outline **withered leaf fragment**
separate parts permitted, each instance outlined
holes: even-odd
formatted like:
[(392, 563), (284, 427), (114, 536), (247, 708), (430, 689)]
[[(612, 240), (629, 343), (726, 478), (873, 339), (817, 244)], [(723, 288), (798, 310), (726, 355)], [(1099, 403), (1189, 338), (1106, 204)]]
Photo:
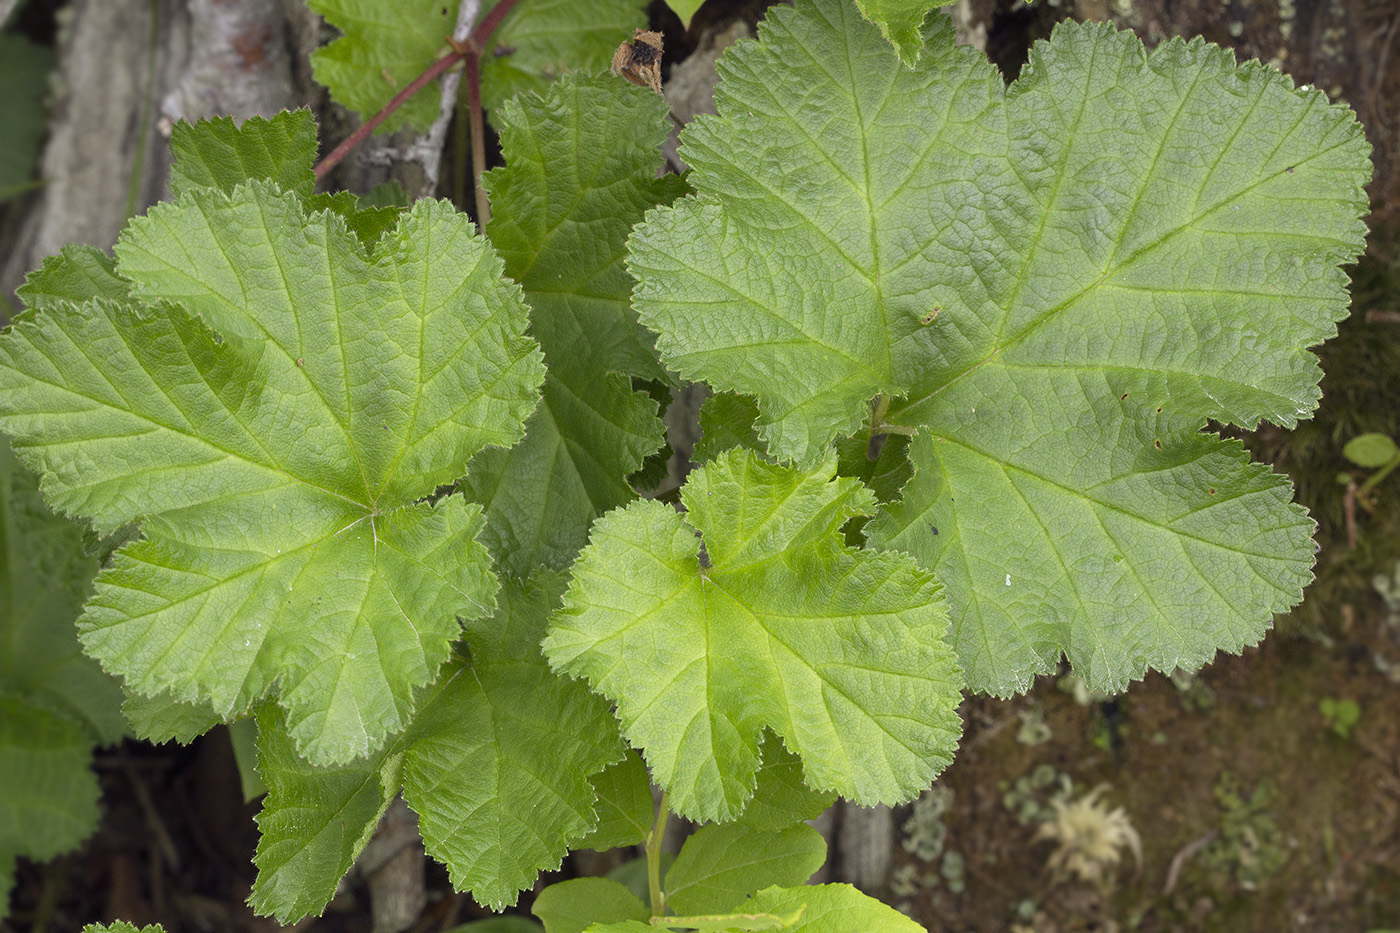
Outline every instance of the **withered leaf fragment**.
[(662, 33), (637, 28), (633, 41), (625, 41), (617, 48), (611, 68), (613, 74), (620, 75), (633, 84), (661, 93), (661, 63), (663, 44)]

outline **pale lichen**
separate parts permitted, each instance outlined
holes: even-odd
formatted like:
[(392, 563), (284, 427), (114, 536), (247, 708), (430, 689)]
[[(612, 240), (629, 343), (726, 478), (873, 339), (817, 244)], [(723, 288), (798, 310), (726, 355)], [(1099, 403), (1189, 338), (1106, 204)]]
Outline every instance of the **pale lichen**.
[(1071, 877), (1104, 888), (1110, 887), (1125, 850), (1131, 852), (1139, 869), (1142, 864), (1141, 839), (1122, 807), (1111, 810), (1099, 798), (1108, 785), (1100, 785), (1088, 794), (1069, 803), (1051, 801), (1056, 814), (1042, 825), (1034, 837), (1035, 841), (1052, 840), (1057, 845), (1047, 861), (1047, 868), (1057, 882)]

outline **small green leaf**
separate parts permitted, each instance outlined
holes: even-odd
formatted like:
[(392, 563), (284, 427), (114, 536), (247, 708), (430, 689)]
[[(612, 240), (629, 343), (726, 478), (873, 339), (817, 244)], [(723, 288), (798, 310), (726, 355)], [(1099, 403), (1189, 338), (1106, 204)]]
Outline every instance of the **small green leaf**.
[(655, 803), (652, 797), (650, 780), (645, 765), (635, 751), (629, 749), (623, 761), (594, 776), (593, 783), (597, 796), (596, 810), (598, 819), (597, 829), (578, 843), (578, 847), (602, 850), (641, 843), (648, 833), (655, 818)]
[(1400, 455), (1400, 449), (1391, 437), (1385, 434), (1372, 432), (1359, 435), (1348, 441), (1343, 450), (1343, 455), (1353, 463), (1362, 468), (1373, 469), (1385, 466)]
[(312, 168), (317, 152), (317, 127), (309, 109), (281, 111), (269, 119), (254, 115), (238, 125), (230, 117), (220, 116), (200, 120), (196, 125), (181, 120), (173, 127), (170, 143), (173, 160), (170, 177), (171, 192), (175, 196), (196, 188), (215, 188), (229, 194), (239, 185), (253, 179), (265, 180), (305, 198), (312, 194), (316, 181)]
[(730, 451), (693, 473), (682, 492), (686, 519), (661, 502), (639, 501), (599, 519), (577, 564), (564, 607), (552, 620), (544, 651), (555, 668), (589, 679), (594, 689), (616, 702), (625, 736), (644, 753), (656, 781), (669, 792), (672, 809), (693, 819), (733, 819), (754, 792), (762, 729), (770, 726), (803, 761), (808, 784), (866, 803), (902, 801), (916, 795), (949, 760), (957, 739), (961, 678), (943, 638), (945, 612), (938, 586), (906, 556), (857, 552), (844, 547), (838, 530), (851, 516), (867, 512), (874, 499), (856, 480), (833, 479), (834, 459), (805, 472), (775, 467), (744, 451)]
[(957, 0), (857, 0), (857, 5), (864, 17), (879, 27), (881, 33), (895, 48), (903, 65), (914, 66), (923, 43), (922, 26), (930, 10), (957, 2)]
[(666, 0), (667, 5), (677, 16), (685, 28), (689, 29), (691, 20), (694, 14), (703, 4), (704, 0)]
[(850, 931), (879, 931), (883, 933), (925, 933), (924, 928), (901, 913), (847, 884), (823, 884), (788, 888), (770, 887), (732, 909), (753, 912), (787, 914), (800, 908), (805, 908), (799, 921), (786, 929), (788, 933), (832, 933)]
[(138, 928), (129, 922), (117, 921), (111, 924), (88, 924), (83, 927), (82, 933), (164, 933), (164, 928), (158, 924), (153, 924)]
[(821, 834), (810, 825), (800, 824), (772, 833), (759, 832), (739, 823), (704, 825), (686, 840), (666, 878), (666, 904), (678, 914), (704, 914), (724, 912), (761, 888), (776, 885), (787, 887), (803, 885), (826, 859), (826, 844)]
[(546, 933), (579, 933), (594, 924), (608, 924), (631, 920), (643, 921), (650, 915), (646, 905), (621, 884), (605, 878), (585, 877), (557, 883), (546, 887), (536, 899), (531, 911), (544, 922)]

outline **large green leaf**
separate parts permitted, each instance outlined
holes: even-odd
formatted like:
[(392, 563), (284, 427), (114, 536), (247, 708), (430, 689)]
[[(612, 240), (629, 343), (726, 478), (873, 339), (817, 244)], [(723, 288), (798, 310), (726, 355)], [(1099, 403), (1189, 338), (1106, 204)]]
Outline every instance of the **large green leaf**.
[(667, 134), (666, 107), (662, 99), (611, 75), (588, 78), (567, 76), (541, 96), (529, 94), (503, 104), (499, 113), (506, 166), (484, 176), (495, 209), (487, 233), (505, 261), (507, 274), (521, 283), (532, 310), (532, 332), (542, 345), (549, 368), (541, 405), (528, 424), (525, 441), (509, 451), (489, 450), (476, 458), (463, 488), (487, 508), (486, 538), (501, 569), (524, 577), (535, 567), (567, 568), (583, 545), (593, 518), (635, 497), (626, 479), (662, 444), (664, 431), (654, 400), (631, 387), (628, 376), (663, 377), (648, 335), (637, 324), (629, 299), (633, 283), (623, 265), (626, 237), (648, 208), (676, 193), (675, 182), (657, 180), (660, 144)]
[(76, 847), (95, 829), (99, 815), (97, 778), (90, 769), (93, 741), (76, 720), (12, 697), (0, 696), (0, 919), (8, 912), (8, 896), (17, 855), (43, 861)]
[(848, 518), (869, 511), (874, 499), (856, 480), (833, 479), (835, 459), (805, 472), (768, 465), (747, 451), (730, 451), (692, 474), (682, 493), (686, 518), (662, 502), (638, 501), (598, 519), (579, 561), (563, 609), (553, 617), (544, 652), (555, 667), (586, 679), (615, 703), (627, 739), (642, 751), (675, 811), (696, 819), (731, 819), (740, 812), (754, 791), (762, 730), (770, 726), (803, 761), (808, 785), (867, 803), (900, 801), (915, 796), (950, 759), (960, 727), (955, 710), (963, 681), (945, 641), (945, 611), (938, 586), (905, 555), (862, 553), (844, 547), (839, 530)]
[[(315, 76), (339, 102), (367, 117), (379, 111), (397, 92), (451, 50), (446, 41), (456, 25), (458, 3), (445, 0), (412, 0), (391, 4), (367, 0), (310, 0), (310, 6), (345, 34), (311, 56)], [(569, 70), (599, 71), (607, 67), (619, 42), (631, 38), (633, 28), (646, 24), (643, 0), (524, 0), (508, 13), (491, 38), (481, 65), (482, 104), (492, 112), (511, 96), (527, 90), (543, 91), (551, 81)], [(378, 132), (390, 132), (407, 125), (422, 131), (439, 115), (439, 95), (430, 89), (414, 95), (384, 121)], [(487, 1), (482, 7), (478, 23), (497, 4)]]
[(96, 558), (85, 552), (81, 530), (71, 522), (52, 514), (40, 499), (38, 479), (17, 465), (8, 446), (0, 442), (0, 608), (0, 695), (12, 695), (69, 717), (84, 725), (93, 741), (107, 743), (118, 741), (126, 730), (120, 711), (122, 692), (119, 684), (82, 653), (75, 624), (99, 568)]
[(683, 146), (699, 196), (653, 212), (631, 242), (640, 319), (658, 331), (661, 356), (682, 375), (760, 399), (759, 437), (779, 456), (818, 460), (834, 437), (855, 431), (879, 393), (897, 397), (883, 420), (917, 435), (909, 449), (916, 474), (895, 503), (865, 529), (873, 545), (909, 551), (937, 573), (949, 591), (955, 643), (973, 687), (1006, 695), (1066, 655), (1096, 689), (1118, 689), (1149, 667), (1190, 667), (1259, 639), (1274, 613), (1297, 602), (1313, 561), (1309, 519), (1290, 502), (1287, 481), (1249, 463), (1240, 445), (1198, 433), (1208, 418), (1250, 426), (1265, 418), (1290, 426), (1316, 406), (1318, 367), (1306, 348), (1330, 336), (1347, 303), (1341, 264), (1358, 254), (1364, 235), (1366, 144), (1351, 113), (1255, 62), (1237, 68), (1228, 53), (1200, 41), (1164, 43), (1149, 55), (1135, 37), (1101, 25), (1062, 23), (1010, 89), (976, 51), (953, 45), (951, 27), (941, 17), (916, 67), (908, 69), (853, 8), (836, 0), (807, 0), (770, 16), (758, 42), (736, 48), (722, 60), (717, 116), (698, 119)]
[(524, 335), (526, 309), (516, 287), (500, 280), (500, 262), (463, 216), (441, 202), (420, 202), (368, 256), (335, 214), (306, 212), (295, 197), (256, 182), (227, 192), (197, 189), (133, 222), (117, 245), (120, 272), (145, 304), (99, 300), (80, 305), (57, 302), (17, 323), (0, 341), (0, 426), (13, 436), (19, 459), (42, 473), (49, 502), (106, 532), (140, 516), (145, 539), (123, 547), (100, 576), (80, 624), (85, 648), (138, 693), (206, 703), (226, 719), (275, 691), (300, 750), (318, 764), (344, 762), (376, 749), (410, 719), (414, 688), (433, 679), (465, 619), (490, 614), (495, 584), (486, 550), (474, 540), (482, 524), (481, 509), (453, 495), (432, 503), (414, 502), (461, 475), (470, 457), (485, 446), (517, 441), (543, 375), (538, 350)]
[(270, 789), (258, 819), (262, 837), (255, 860), (260, 871), (251, 902), (284, 923), (322, 910), (373, 831), (379, 817), (399, 790), (418, 816), (427, 851), (446, 866), (455, 888), (471, 891), (478, 902), (498, 910), (515, 901), (518, 891), (532, 884), (540, 870), (557, 868), (564, 854), (595, 827), (594, 792), (588, 778), (623, 757), (615, 723), (605, 703), (579, 685), (552, 673), (537, 651), (546, 617), (564, 587), (559, 577), (544, 572), (527, 585), (509, 578), (500, 595), (500, 610), (490, 619), (470, 623), (467, 639), (472, 659), (451, 663), (437, 683), (427, 690), (411, 727), (373, 757), (333, 768), (314, 767), (297, 756), (286, 736), (282, 715), (270, 706), (259, 713), (259, 769)]

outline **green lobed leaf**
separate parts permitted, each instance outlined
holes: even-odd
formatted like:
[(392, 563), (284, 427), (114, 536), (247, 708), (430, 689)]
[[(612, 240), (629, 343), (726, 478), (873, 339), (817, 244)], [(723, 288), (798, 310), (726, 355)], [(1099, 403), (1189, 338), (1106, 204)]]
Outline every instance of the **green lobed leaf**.
[(135, 737), (155, 743), (174, 741), (186, 746), (224, 720), (206, 703), (181, 702), (174, 700), (167, 692), (149, 697), (138, 694), (128, 694), (120, 708)]
[(265, 179), (304, 198), (312, 195), (316, 181), (312, 166), (317, 154), (317, 128), (310, 110), (280, 111), (270, 119), (259, 116), (250, 117), (240, 125), (227, 116), (217, 116), (191, 124), (183, 120), (175, 123), (170, 140), (172, 160), (170, 179), (171, 192), (176, 196), (196, 188), (216, 188), (227, 193), (251, 179)]
[[(450, 50), (445, 38), (452, 36), (459, 4), (445, 0), (416, 0), (388, 5), (370, 0), (310, 0), (310, 6), (344, 34), (312, 55), (314, 78), (339, 102), (367, 117), (379, 111), (395, 94)], [(586, 5), (569, 0), (528, 0), (509, 12), (491, 37), (480, 68), (482, 101), (487, 110), (495, 111), (506, 99), (525, 91), (543, 92), (551, 81), (570, 70), (599, 71), (608, 67), (618, 43), (631, 38), (634, 27), (645, 25), (644, 0), (590, 0)], [(391, 132), (409, 126), (422, 132), (439, 114), (439, 95), (431, 87), (412, 96), (383, 122), (376, 132)], [(478, 23), (497, 5), (489, 0), (483, 4)]]
[(961, 676), (944, 638), (945, 612), (938, 585), (905, 555), (862, 553), (843, 547), (839, 529), (849, 517), (869, 511), (874, 498), (855, 480), (833, 479), (835, 458), (806, 471), (771, 466), (745, 451), (729, 451), (692, 474), (682, 491), (685, 519), (663, 502), (637, 501), (598, 520), (579, 560), (563, 608), (552, 618), (544, 652), (556, 669), (588, 679), (593, 688), (615, 702), (625, 737), (643, 754), (675, 811), (693, 819), (732, 819), (754, 793), (761, 731), (770, 726), (803, 761), (808, 785), (866, 803), (902, 801), (918, 793), (949, 760), (957, 739)]
[(498, 114), (507, 166), (487, 173), (483, 180), (495, 208), (487, 233), (505, 261), (507, 274), (520, 283), (532, 308), (532, 333), (541, 343), (549, 368), (541, 405), (528, 424), (525, 441), (508, 451), (488, 450), (476, 458), (462, 488), (487, 508), (486, 540), (502, 570), (523, 577), (534, 567), (567, 568), (587, 539), (588, 527), (597, 516), (636, 497), (626, 478), (663, 444), (664, 432), (654, 400), (632, 388), (628, 376), (662, 377), (649, 338), (637, 323), (629, 302), (632, 282), (622, 263), (627, 235), (649, 207), (675, 194), (675, 183), (656, 179), (667, 124), (664, 100), (613, 76), (585, 77), (569, 75), (540, 96), (529, 94), (504, 103)]
[(863, 16), (878, 27), (881, 33), (895, 48), (902, 63), (910, 67), (916, 63), (923, 44), (922, 26), (928, 14), (932, 9), (957, 2), (957, 0), (856, 0), (857, 6)]
[(577, 933), (600, 923), (605, 924), (625, 922), (629, 920), (644, 921), (650, 916), (647, 906), (624, 886), (607, 878), (583, 877), (553, 884), (542, 890), (530, 909), (544, 924), (546, 933)]
[[(543, 94), (551, 82), (568, 72), (594, 73), (607, 70), (620, 43), (633, 38), (635, 28), (647, 26), (646, 0), (590, 0), (586, 4), (573, 0), (527, 0), (516, 5), (490, 39), (490, 49), (483, 58), (481, 68), (483, 106), (494, 113), (508, 98), (529, 91)], [(498, 4), (490, 0), (482, 2), (482, 19)]]
[(109, 924), (100, 924), (94, 923), (85, 925), (82, 929), (84, 933), (164, 933), (164, 928), (158, 924), (152, 924), (139, 928), (128, 922), (120, 921)]
[[(308, 0), (308, 6), (344, 34), (311, 55), (314, 80), (327, 88), (336, 101), (367, 119), (379, 111), (404, 87), (450, 50), (446, 40), (455, 29), (459, 0), (405, 0), (390, 5), (373, 0)], [(436, 83), (409, 98), (384, 120), (376, 132), (393, 132), (408, 126), (422, 132), (437, 118), (440, 101)]]
[(141, 516), (144, 540), (123, 546), (100, 576), (80, 623), (84, 647), (137, 692), (208, 704), (228, 720), (274, 689), (301, 752), (320, 764), (348, 761), (380, 747), (412, 715), (414, 687), (431, 681), (465, 619), (489, 614), (495, 585), (486, 550), (474, 540), (482, 524), (481, 509), (453, 495), (430, 504), (413, 502), (461, 475), (474, 452), (518, 439), (543, 372), (537, 348), (524, 336), (525, 308), (516, 288), (500, 280), (500, 263), (467, 219), (442, 202), (419, 202), (369, 256), (334, 214), (306, 214), (295, 198), (256, 182), (227, 193), (198, 189), (133, 221), (117, 245), (120, 272), (148, 305), (106, 301), (52, 306), (11, 328), (0, 341), (0, 419), (21, 460), (45, 473), (44, 492), (60, 510), (88, 517), (101, 534)]
[(596, 811), (598, 820), (596, 829), (578, 843), (577, 847), (605, 850), (621, 846), (640, 844), (648, 834), (655, 818), (656, 805), (652, 797), (650, 780), (644, 763), (636, 752), (629, 748), (623, 760), (595, 776), (592, 782), (597, 796)]
[(48, 92), (48, 77), (54, 63), (54, 55), (51, 49), (35, 45), (22, 36), (14, 34), (0, 34), (0, 85), (5, 91), (5, 132), (0, 137), (0, 202), (16, 193), (32, 180), (41, 144), (47, 131), (48, 114), (45, 99)]
[(450, 663), (437, 683), (426, 690), (411, 727), (373, 757), (332, 768), (314, 767), (295, 754), (279, 712), (269, 706), (259, 711), (259, 771), (270, 790), (258, 819), (262, 835), (255, 860), (260, 872), (251, 898), (255, 908), (285, 922), (321, 911), (369, 837), (387, 805), (400, 790), (416, 814), (428, 853), (446, 865), (454, 888), (471, 891), (477, 902), (498, 910), (514, 902), (519, 891), (532, 885), (540, 869), (556, 869), (565, 853), (594, 828), (594, 793), (589, 778), (623, 756), (615, 724), (605, 704), (579, 685), (552, 674), (537, 651), (545, 620), (563, 588), (562, 579), (544, 572), (529, 583), (508, 579), (495, 617), (469, 624), (470, 661)]
[[(973, 688), (1008, 695), (1054, 667), (1063, 651), (1094, 689), (1117, 690), (1149, 668), (1192, 667), (1261, 638), (1273, 613), (1297, 603), (1314, 559), (1308, 517), (1289, 501), (1288, 481), (1250, 463), (1239, 444), (1199, 433), (1208, 418), (1252, 427), (1263, 419), (1290, 426), (1316, 406), (1319, 369), (1308, 347), (1328, 337), (1346, 308), (1346, 280), (1338, 268), (1362, 247), (1367, 145), (1351, 113), (1255, 62), (1236, 67), (1229, 54), (1202, 41), (1169, 41), (1148, 54), (1136, 38), (1101, 25), (1061, 23), (1010, 88), (977, 52), (957, 46), (941, 16), (916, 67), (906, 69), (874, 29), (837, 0), (808, 0), (770, 15), (758, 42), (739, 45), (722, 59), (717, 115), (692, 123), (682, 148), (699, 195), (652, 212), (630, 242), (640, 319), (658, 331), (662, 358), (683, 376), (759, 397), (759, 436), (778, 456), (818, 460), (836, 435), (853, 433), (879, 393), (897, 397), (884, 421), (919, 434), (909, 447), (914, 473), (902, 496), (864, 529), (873, 545), (912, 553), (948, 587), (954, 641)], [(804, 87), (801, 101), (785, 102), (779, 87)]]
[(116, 273), (113, 258), (93, 247), (80, 244), (70, 244), (63, 247), (58, 255), (46, 257), (40, 268), (31, 272), (16, 293), (29, 309), (41, 309), (59, 301), (80, 302), (94, 298), (125, 299), (130, 295), (130, 285)]
[(833, 793), (815, 791), (807, 785), (804, 779), (801, 759), (790, 751), (770, 732), (765, 732), (760, 748), (761, 762), (758, 769), (754, 794), (735, 823), (766, 833), (777, 832), (804, 821), (814, 819), (834, 803), (837, 795)]
[(42, 862), (77, 847), (95, 830), (99, 816), (99, 787), (91, 768), (93, 740), (76, 720), (11, 696), (0, 696), (0, 896), (0, 918), (8, 911), (8, 891), (13, 881), (14, 861), (18, 855)]
[(721, 913), (760, 889), (775, 885), (787, 887), (803, 885), (826, 860), (826, 844), (820, 832), (805, 823), (768, 833), (755, 831), (749, 826), (737, 823), (704, 825), (687, 838), (666, 878), (666, 904), (679, 915)]
[(701, 437), (694, 449), (692, 460), (696, 462), (706, 462), (725, 450), (741, 447), (761, 453), (763, 448), (754, 427), (759, 414), (756, 401), (750, 396), (723, 393), (710, 396), (702, 405), (699, 415)]
[(0, 607), (0, 693), (58, 713), (82, 725), (93, 742), (108, 744), (120, 741), (126, 730), (120, 711), (122, 693), (120, 684), (101, 670), (97, 663), (82, 654), (75, 623), (98, 570), (98, 560), (85, 552), (81, 531), (72, 523), (53, 514), (41, 501), (38, 479), (20, 467), (6, 444), (0, 443)]

